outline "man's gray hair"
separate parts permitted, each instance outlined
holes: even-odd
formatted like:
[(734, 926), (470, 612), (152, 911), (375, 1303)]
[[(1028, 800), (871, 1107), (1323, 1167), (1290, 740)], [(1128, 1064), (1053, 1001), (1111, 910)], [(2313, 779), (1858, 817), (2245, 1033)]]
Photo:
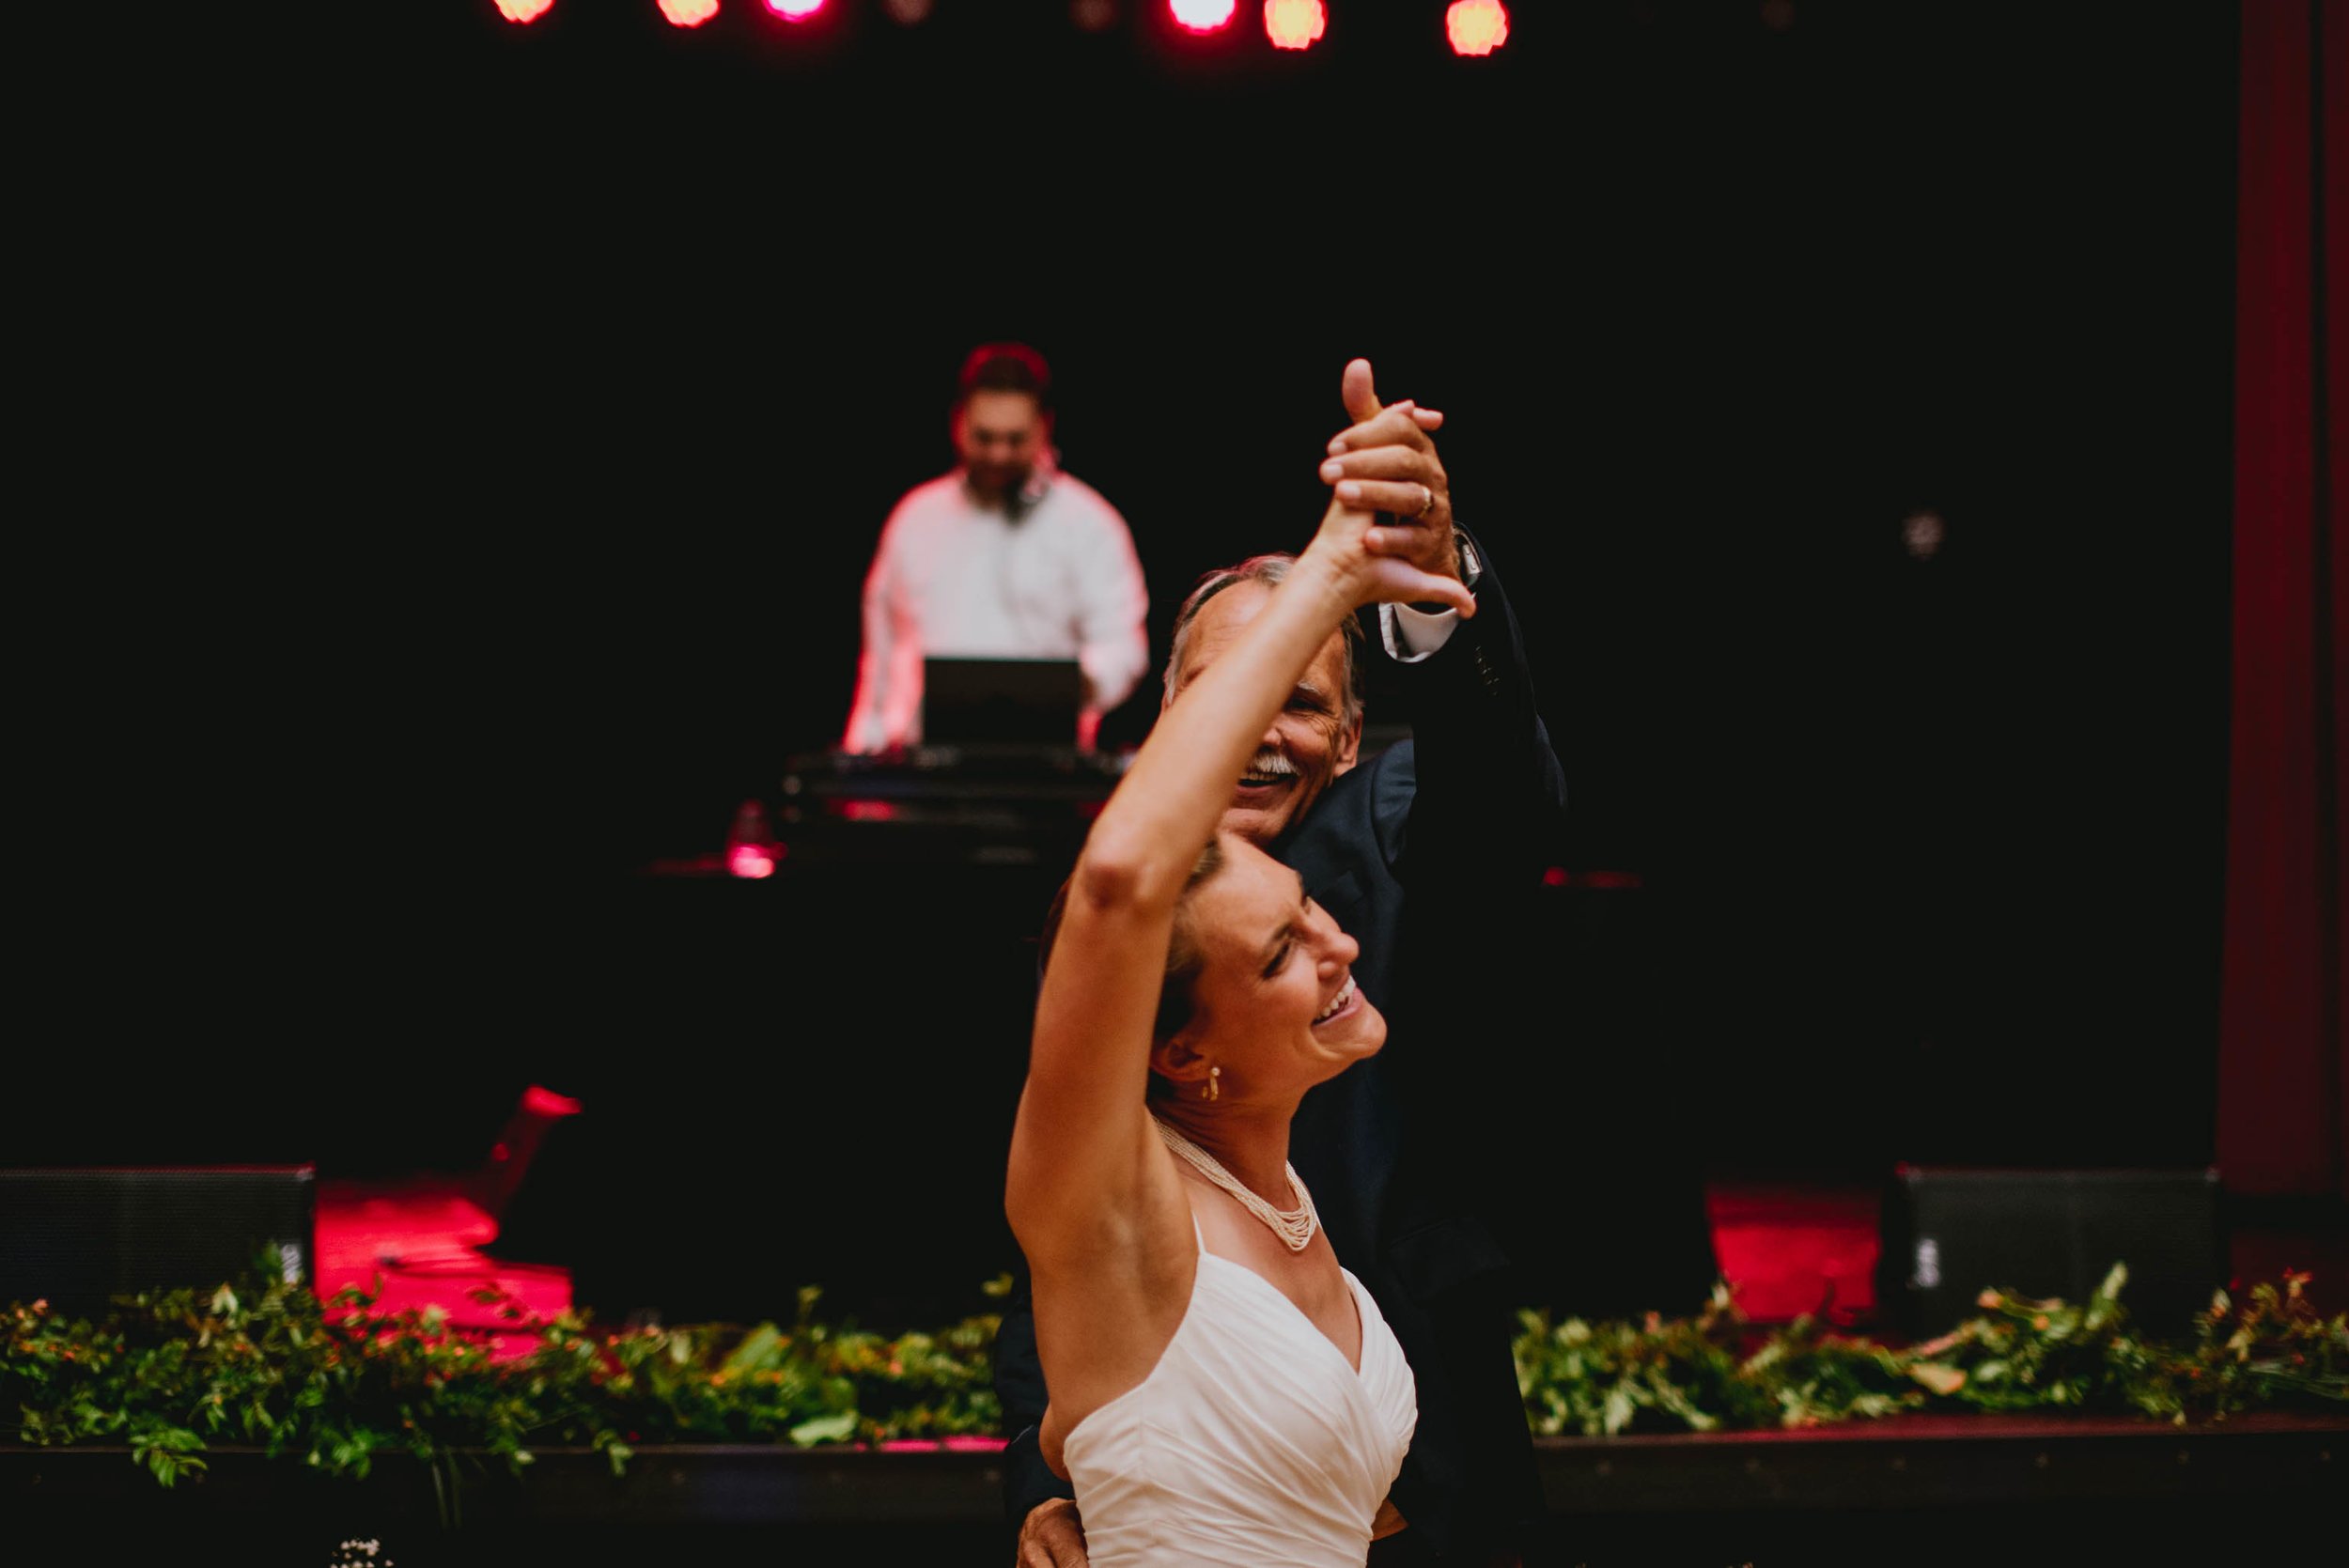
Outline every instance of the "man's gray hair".
[[(1186, 651), (1190, 628), (1202, 607), (1214, 597), (1236, 584), (1252, 582), (1273, 587), (1285, 579), (1297, 557), (1278, 552), (1256, 555), (1234, 566), (1208, 572), (1200, 580), (1180, 606), (1173, 629), (1170, 655), (1164, 675), (1164, 690), (1171, 700)], [(1354, 725), (1363, 711), (1362, 671), (1358, 646), (1364, 637), (1359, 619), (1349, 614), (1343, 623), (1342, 650), (1343, 674), (1342, 718), (1347, 727)]]

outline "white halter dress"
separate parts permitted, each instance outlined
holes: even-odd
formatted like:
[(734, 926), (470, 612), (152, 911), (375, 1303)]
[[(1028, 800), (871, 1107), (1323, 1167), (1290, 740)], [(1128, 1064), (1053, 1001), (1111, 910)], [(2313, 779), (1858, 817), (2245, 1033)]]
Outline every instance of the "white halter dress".
[(1064, 1440), (1093, 1568), (1361, 1568), (1367, 1557), (1374, 1517), (1402, 1463), (1418, 1418), (1414, 1381), (1400, 1346), (1369, 1294), (1350, 1272), (1343, 1272), (1362, 1327), (1360, 1370), (1273, 1284), (1238, 1263), (1207, 1252), (1202, 1244), (1191, 1300), (1167, 1349), (1143, 1382), (1085, 1416)]

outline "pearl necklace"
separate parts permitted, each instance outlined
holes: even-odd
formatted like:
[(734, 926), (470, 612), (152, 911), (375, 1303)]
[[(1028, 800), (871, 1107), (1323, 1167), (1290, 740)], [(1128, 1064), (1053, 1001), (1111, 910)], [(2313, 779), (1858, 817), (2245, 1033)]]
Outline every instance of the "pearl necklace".
[(1318, 1219), (1310, 1193), (1291, 1164), (1283, 1163), (1287, 1180), (1300, 1201), (1298, 1209), (1281, 1211), (1237, 1180), (1213, 1156), (1155, 1115), (1152, 1122), (1169, 1149), (1206, 1176), (1211, 1183), (1233, 1195), (1252, 1214), (1269, 1227), (1291, 1251), (1300, 1251), (1309, 1244), (1317, 1228)]

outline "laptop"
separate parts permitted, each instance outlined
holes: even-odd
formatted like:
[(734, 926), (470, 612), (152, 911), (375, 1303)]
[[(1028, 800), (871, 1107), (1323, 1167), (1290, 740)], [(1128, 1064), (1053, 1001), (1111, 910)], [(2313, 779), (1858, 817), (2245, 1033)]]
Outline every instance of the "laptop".
[(924, 660), (923, 742), (925, 746), (1071, 748), (1075, 745), (1083, 678), (1074, 659), (983, 659), (930, 657)]

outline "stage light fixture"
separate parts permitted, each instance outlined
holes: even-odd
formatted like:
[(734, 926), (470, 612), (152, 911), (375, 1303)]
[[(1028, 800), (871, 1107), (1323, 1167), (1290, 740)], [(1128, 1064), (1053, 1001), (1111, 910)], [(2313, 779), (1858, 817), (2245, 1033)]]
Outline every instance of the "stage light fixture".
[(672, 24), (683, 28), (698, 27), (716, 16), (720, 8), (720, 0), (658, 0), (659, 8), (664, 18)]
[(1264, 23), (1267, 36), (1275, 47), (1285, 50), (1302, 50), (1323, 37), (1326, 24), (1326, 11), (1321, 0), (1266, 0), (1264, 7)]
[(1170, 12), (1178, 25), (1190, 32), (1203, 34), (1220, 30), (1231, 22), (1236, 12), (1236, 0), (1169, 0)]
[(1487, 55), (1506, 41), (1509, 30), (1507, 11), (1500, 0), (1455, 0), (1446, 12), (1446, 32), (1456, 55)]
[(825, 0), (765, 0), (768, 8), (780, 18), (791, 22), (799, 22), (810, 19), (822, 9)]
[(552, 7), (553, 0), (495, 0), (496, 8), (508, 22), (524, 24), (534, 22)]
[(757, 879), (771, 877), (787, 851), (774, 837), (766, 806), (762, 799), (753, 798), (741, 802), (729, 831), (724, 864), (729, 874), (737, 877)]
[(1112, 0), (1072, 0), (1070, 10), (1072, 23), (1081, 30), (1091, 33), (1105, 32), (1116, 23), (1116, 8)]
[(740, 845), (728, 851), (727, 869), (733, 877), (749, 879), (763, 879), (773, 876), (776, 869), (775, 856), (769, 848), (754, 845)]
[(907, 26), (918, 25), (928, 18), (932, 9), (932, 0), (885, 0), (885, 8), (894, 22)]

